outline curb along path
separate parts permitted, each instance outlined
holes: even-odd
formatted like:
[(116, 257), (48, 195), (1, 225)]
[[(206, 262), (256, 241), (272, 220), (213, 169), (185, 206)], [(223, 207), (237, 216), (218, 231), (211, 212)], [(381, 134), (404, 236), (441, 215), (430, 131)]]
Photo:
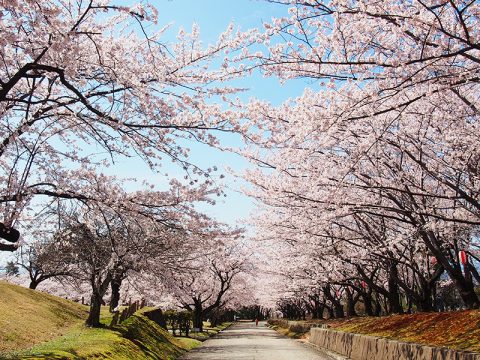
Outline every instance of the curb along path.
[(267, 328), (263, 322), (256, 327), (254, 322), (242, 322), (234, 324), (211, 339), (206, 340), (201, 346), (185, 354), (179, 359), (186, 360), (237, 360), (235, 359), (249, 360), (253, 359), (258, 360), (333, 360), (329, 356), (308, 346), (304, 345), (299, 342), (282, 336), (273, 330)]

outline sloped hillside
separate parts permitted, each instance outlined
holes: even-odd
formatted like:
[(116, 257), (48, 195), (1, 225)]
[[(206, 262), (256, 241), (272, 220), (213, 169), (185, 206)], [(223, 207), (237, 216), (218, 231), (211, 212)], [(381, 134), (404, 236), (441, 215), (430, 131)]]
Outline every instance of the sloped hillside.
[(185, 351), (183, 344), (139, 312), (138, 312), (121, 324), (113, 329), (107, 328), (94, 329), (78, 326), (66, 334), (51, 341), (37, 345), (28, 351), (10, 357), (10, 359), (66, 359), (70, 360), (85, 359), (137, 360), (155, 359), (162, 360), (175, 359)]
[[(201, 343), (191, 339), (177, 339), (145, 316), (139, 311), (120, 325), (113, 328), (106, 327), (95, 329), (85, 327), (84, 322), (87, 316), (88, 307), (57, 297), (0, 281), (0, 308), (2, 312), (0, 316), (0, 359), (110, 359), (114, 360), (149, 359), (175, 359), (187, 350)], [(103, 323), (109, 323), (108, 319), (104, 319)]]
[(0, 307), (1, 311), (0, 320), (0, 353), (4, 353), (9, 351), (29, 348), (34, 345), (46, 341), (64, 334), (74, 325), (82, 322), (86, 318), (88, 307), (61, 298), (15, 285), (0, 280)]

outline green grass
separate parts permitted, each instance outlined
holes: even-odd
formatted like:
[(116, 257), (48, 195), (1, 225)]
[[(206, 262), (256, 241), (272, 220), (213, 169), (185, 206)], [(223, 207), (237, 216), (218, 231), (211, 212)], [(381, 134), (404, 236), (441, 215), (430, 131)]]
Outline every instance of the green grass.
[(200, 341), (192, 338), (180, 337), (176, 337), (175, 339), (178, 344), (181, 345), (182, 348), (188, 351), (189, 350), (193, 349), (201, 345), (203, 343)]
[[(289, 321), (281, 320), (269, 320), (268, 322), (268, 326), (272, 329), (285, 336), (295, 339), (300, 339), (305, 338), (308, 332), (297, 330), (296, 331), (296, 327), (291, 327), (288, 322)], [(297, 322), (302, 324), (302, 321)]]
[(190, 338), (197, 340), (201, 342), (205, 341), (206, 340), (211, 336), (213, 336), (213, 334), (211, 335), (207, 332), (203, 331), (205, 332), (191, 332), (189, 335)]
[(96, 329), (88, 328), (83, 325), (87, 315), (87, 307), (53, 296), (6, 283), (0, 281), (0, 304), (2, 311), (0, 322), (1, 348), (0, 359), (113, 359), (117, 360), (144, 359), (159, 359), (164, 360), (175, 359), (187, 350), (197, 347), (200, 343), (193, 339), (175, 338), (155, 323), (141, 314), (148, 309), (142, 309), (121, 324), (112, 328), (106, 326), (111, 320), (111, 315), (106, 307), (102, 309), (102, 324), (107, 324), (102, 328)]
[(223, 330), (228, 327), (233, 323), (230, 322), (227, 322), (220, 324), (215, 327), (211, 327), (210, 323), (205, 323), (208, 324), (204, 329), (205, 330), (208, 332), (213, 332), (217, 333)]
[(91, 329), (80, 324), (65, 335), (45, 343), (39, 344), (28, 350), (11, 354), (5, 359), (63, 359), (67, 360), (88, 359), (110, 359), (114, 360), (147, 359), (155, 359), (162, 360), (175, 359), (186, 351), (198, 346), (198, 342), (192, 339), (176, 338), (138, 312), (114, 329), (107, 328)]
[(37, 345), (30, 350), (17, 353), (5, 358), (10, 359), (79, 359), (91, 357), (102, 354), (107, 360), (114, 353), (125, 351), (125, 356), (133, 353), (135, 349), (132, 350), (128, 340), (122, 338), (120, 334), (108, 329), (95, 329), (87, 328), (82, 325), (80, 325), (65, 335), (48, 342)]
[(287, 328), (284, 328), (277, 325), (272, 325), (274, 326), (270, 326), (270, 328), (276, 331), (282, 335), (295, 339), (299, 339), (304, 338), (305, 334), (304, 332), (297, 332), (291, 331)]
[(15, 285), (0, 281), (0, 307), (1, 311), (0, 322), (0, 354), (14, 350), (28, 348), (34, 345), (51, 339), (66, 333), (75, 325), (79, 324), (86, 318), (88, 311), (88, 307), (57, 297)]
[(38, 345), (27, 351), (11, 355), (8, 359), (110, 359), (114, 360), (147, 359), (175, 359), (185, 351), (195, 346), (194, 342), (179, 341), (158, 326), (140, 313), (137, 313), (121, 324), (113, 329), (106, 328), (94, 329), (80, 325), (67, 334), (48, 342)]
[(215, 327), (211, 327), (211, 324), (208, 322), (204, 322), (203, 332), (190, 332), (189, 336), (194, 339), (201, 341), (205, 341), (206, 340), (210, 337), (215, 335), (219, 332), (223, 330), (232, 324), (231, 322), (226, 322), (219, 325)]

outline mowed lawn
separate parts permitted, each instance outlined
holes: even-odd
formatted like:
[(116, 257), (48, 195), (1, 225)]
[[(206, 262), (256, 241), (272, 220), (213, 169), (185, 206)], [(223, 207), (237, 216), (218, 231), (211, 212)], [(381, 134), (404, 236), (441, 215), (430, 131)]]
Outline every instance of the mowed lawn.
[(113, 328), (108, 327), (111, 317), (106, 308), (102, 310), (102, 321), (106, 326), (98, 329), (87, 328), (83, 325), (88, 313), (88, 307), (74, 302), (43, 293), (0, 281), (0, 304), (2, 311), (0, 322), (0, 358), (5, 359), (95, 359), (99, 358), (116, 360), (145, 359), (175, 359), (186, 351), (201, 344), (198, 340), (182, 338), (175, 338), (166, 331), (143, 315), (141, 310), (120, 325)]
[(31, 347), (36, 344), (41, 343), (64, 334), (75, 325), (82, 323), (88, 314), (88, 307), (83, 305), (54, 296), (15, 285), (0, 280), (0, 307), (1, 311), (0, 320), (0, 353), (8, 352), (13, 350), (24, 349)]

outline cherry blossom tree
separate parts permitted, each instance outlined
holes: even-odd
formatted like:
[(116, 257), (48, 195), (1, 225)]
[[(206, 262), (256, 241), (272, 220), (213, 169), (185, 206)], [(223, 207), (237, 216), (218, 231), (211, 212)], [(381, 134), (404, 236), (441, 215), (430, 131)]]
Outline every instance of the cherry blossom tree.
[[(92, 289), (90, 314), (86, 324), (90, 326), (99, 326), (100, 307), (108, 290), (111, 289), (113, 308), (118, 304), (120, 287), (123, 281), (130, 273), (146, 271), (152, 274), (154, 266), (177, 264), (181, 259), (182, 254), (187, 252), (191, 245), (182, 241), (178, 234), (187, 231), (191, 232), (200, 231), (204, 228), (211, 226), (212, 222), (205, 216), (194, 210), (194, 203), (202, 200), (209, 200), (205, 196), (204, 185), (200, 186), (196, 195), (191, 188), (178, 184), (166, 192), (142, 191), (127, 194), (113, 178), (101, 177), (92, 182), (95, 191), (102, 190), (108, 200), (103, 203), (63, 200), (60, 206), (52, 206), (51, 211), (45, 211), (43, 226), (51, 232), (55, 227), (53, 223), (57, 223), (54, 246), (59, 256), (54, 257), (57, 265), (69, 269), (69, 276), (78, 282), (88, 283)], [(89, 192), (82, 194), (87, 199)]]
[(68, 263), (64, 258), (65, 254), (60, 250), (62, 250), (58, 240), (54, 238), (48, 241), (37, 242), (23, 245), (17, 254), (17, 262), (18, 266), (28, 273), (30, 279), (29, 288), (32, 289), (36, 289), (39, 284), (51, 278), (64, 277), (72, 275), (70, 267)]
[[(307, 78), (316, 82), (303, 95), (276, 107), (256, 99), (246, 107), (245, 117), (256, 124), (247, 139), (252, 146), (243, 153), (260, 167), (244, 175), (256, 188), (246, 191), (266, 207), (257, 218), (259, 239), (263, 241), (282, 241), (292, 246), (284, 255), (298, 262), (302, 273), (315, 274), (313, 278), (331, 304), (335, 303), (332, 286), (343, 286), (345, 302), (359, 295), (368, 304), (382, 296), (385, 301), (384, 312), (401, 312), (404, 295), (419, 309), (431, 310), (437, 282), (444, 271), (453, 282), (467, 308), (480, 306), (474, 287), (477, 280), (475, 239), (478, 227), (478, 120), (478, 5), (472, 1), (446, 2), (439, 1), (385, 2), (363, 1), (299, 1), (273, 1), (289, 6), (288, 15), (265, 24), (265, 32), (257, 38), (267, 46), (264, 51), (248, 52), (235, 59), (287, 82), (294, 78)], [(471, 255), (464, 264), (459, 256), (461, 250)], [(357, 285), (357, 281), (365, 282), (365, 287)]]
[[(0, 244), (0, 250), (15, 251), (20, 233), (13, 227), (21, 213), (29, 209), (32, 199), (39, 196), (84, 199), (84, 189), (70, 182), (94, 176), (98, 166), (109, 166), (120, 156), (141, 158), (156, 171), (165, 157), (185, 167), (189, 178), (209, 173), (189, 164), (187, 148), (179, 143), (179, 139), (190, 139), (211, 144), (218, 142), (210, 130), (227, 131), (239, 130), (232, 115), (220, 106), (222, 96), (232, 93), (235, 89), (214, 84), (237, 75), (227, 68), (214, 69), (212, 63), (225, 49), (234, 50), (236, 45), (232, 26), (220, 35), (216, 43), (206, 47), (202, 47), (198, 27), (194, 25), (190, 34), (181, 29), (174, 44), (164, 40), (168, 25), (151, 34), (150, 29), (157, 28), (155, 7), (146, 5), (121, 6), (102, 0), (62, 1), (45, 1), (34, 3), (28, 0), (11, 2), (3, 1), (1, 5), (0, 22), (2, 33), (0, 56), (0, 159), (2, 186), (0, 200), (3, 217), (0, 228), (0, 236), (8, 242)], [(105, 196), (97, 193), (88, 200), (103, 201)]]
[(245, 249), (239, 241), (239, 232), (235, 231), (232, 233), (212, 234), (204, 239), (210, 246), (203, 246), (194, 258), (187, 263), (187, 269), (183, 271), (178, 271), (172, 274), (171, 291), (172, 295), (177, 301), (180, 307), (193, 312), (193, 326), (203, 331), (203, 321), (211, 317), (217, 311), (234, 298), (234, 294), (240, 298), (245, 292), (246, 285), (241, 275), (249, 269), (248, 258), (245, 253)]

